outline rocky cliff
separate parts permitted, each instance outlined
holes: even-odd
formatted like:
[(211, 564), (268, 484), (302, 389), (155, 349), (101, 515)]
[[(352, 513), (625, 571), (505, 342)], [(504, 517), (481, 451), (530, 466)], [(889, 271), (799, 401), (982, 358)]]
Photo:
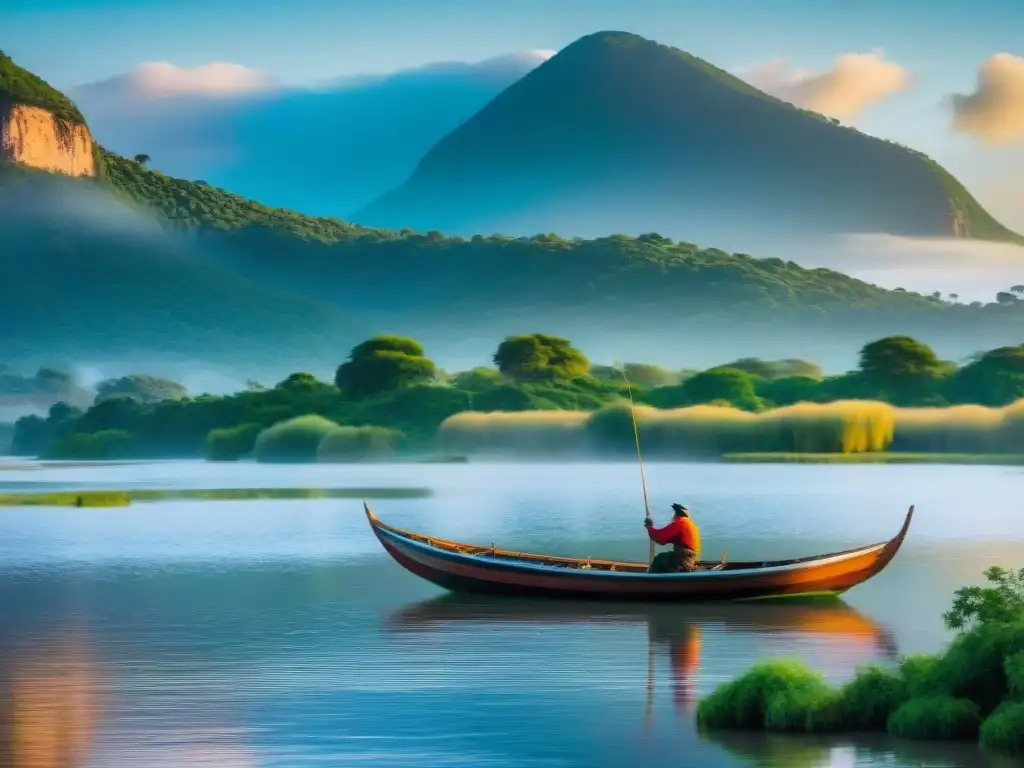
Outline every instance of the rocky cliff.
[(82, 123), (75, 123), (56, 116), (51, 112), (40, 107), (15, 104), (0, 108), (0, 162), (16, 162), (31, 167), (74, 176), (95, 176), (96, 172), (92, 138), (87, 127)]

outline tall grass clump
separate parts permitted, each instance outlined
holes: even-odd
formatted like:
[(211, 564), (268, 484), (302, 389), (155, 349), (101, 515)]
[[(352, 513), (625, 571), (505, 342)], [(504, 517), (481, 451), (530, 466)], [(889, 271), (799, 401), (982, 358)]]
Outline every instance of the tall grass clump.
[(1010, 453), (1024, 453), (1024, 399), (1021, 399), (1002, 409), (1002, 418), (1000, 428), (1002, 449)]
[[(732, 451), (742, 450), (750, 441), (758, 415), (731, 407), (727, 404), (704, 404), (674, 409), (660, 409), (647, 406), (637, 406), (634, 411), (643, 451), (646, 456), (672, 457), (681, 456), (715, 456)], [(635, 451), (635, 439), (629, 403), (618, 403), (600, 409), (592, 413), (586, 424), (589, 445), (596, 451), (614, 454), (630, 454)]]
[(672, 456), (715, 456), (752, 449), (747, 448), (757, 439), (760, 415), (728, 406), (707, 404), (655, 412), (644, 419), (644, 430), (642, 434), (645, 449), (653, 454)]
[(333, 429), (323, 436), (317, 448), (317, 459), (322, 462), (340, 462), (370, 459), (382, 459), (393, 457), (407, 440), (405, 434), (399, 430), (368, 426), (361, 427), (341, 426)]
[(233, 427), (210, 430), (204, 442), (204, 456), (209, 461), (236, 461), (253, 452), (256, 440), (262, 428), (258, 423), (245, 423)]
[(1002, 450), (1000, 433), (1004, 417), (1003, 410), (977, 405), (961, 405), (944, 408), (895, 408), (895, 437), (893, 444), (893, 451), (927, 453), (997, 453)]
[(799, 661), (789, 660), (773, 660), (757, 664), (740, 677), (720, 687), (698, 705), (697, 723), (701, 728), (718, 729), (767, 730), (795, 733), (814, 733), (835, 730), (840, 724), (838, 698), (819, 674), (812, 671)]
[(319, 445), (324, 436), (338, 427), (336, 423), (321, 416), (311, 414), (282, 421), (260, 432), (255, 441), (254, 454), (258, 462), (316, 462)]
[(470, 454), (506, 454), (528, 456), (579, 454), (584, 450), (586, 438), (584, 427), (589, 416), (588, 412), (566, 411), (534, 411), (502, 412), (498, 411), (489, 413), (473, 412), (457, 413), (444, 420), (438, 430), (438, 444), (441, 450)]
[(759, 450), (788, 453), (840, 453), (844, 454), (885, 451), (893, 441), (895, 424), (894, 408), (886, 403), (871, 401), (849, 400), (826, 403), (802, 403), (766, 412), (758, 416)]

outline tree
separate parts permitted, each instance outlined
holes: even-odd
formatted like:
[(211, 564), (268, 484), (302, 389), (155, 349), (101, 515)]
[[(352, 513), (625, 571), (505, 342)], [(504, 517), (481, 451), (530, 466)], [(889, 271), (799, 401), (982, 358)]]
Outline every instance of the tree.
[(991, 406), (1002, 406), (1011, 403), (1024, 396), (1024, 346), (1013, 346), (995, 349), (980, 355), (961, 368), (951, 377), (949, 386), (951, 398), (958, 402), (976, 403)]
[(986, 579), (992, 586), (986, 587), (972, 586), (960, 588), (956, 591), (952, 608), (942, 616), (948, 629), (960, 631), (964, 631), (973, 625), (994, 622), (1008, 622), (1024, 617), (1024, 568), (1016, 571), (993, 566), (985, 572)]
[(996, 302), (1003, 305), (1007, 305), (1016, 303), (1020, 301), (1014, 293), (1004, 292), (998, 292), (996, 295)]
[(726, 368), (744, 371), (754, 376), (766, 379), (775, 379), (801, 376), (820, 379), (823, 375), (819, 364), (804, 360), (791, 358), (777, 361), (769, 361), (748, 356), (715, 368)]
[(103, 381), (96, 385), (97, 394), (95, 399), (95, 403), (114, 398), (129, 398), (142, 403), (154, 403), (166, 400), (179, 400), (187, 396), (187, 390), (185, 386), (175, 381), (159, 377), (139, 374), (133, 374)]
[(1010, 288), (1010, 290), (1013, 294), (1024, 295), (1024, 285), (1015, 285)]
[(951, 302), (957, 302), (959, 299), (959, 295), (956, 293), (950, 293), (948, 297)]
[(457, 373), (453, 376), (451, 382), (454, 387), (469, 392), (481, 392), (492, 388), (501, 384), (501, 373), (494, 368), (482, 367), (477, 367), (470, 370)]
[(590, 375), (599, 380), (619, 383), (623, 382), (622, 373), (624, 373), (631, 385), (647, 388), (667, 386), (679, 383), (681, 378), (679, 374), (665, 369), (657, 365), (645, 363), (624, 363), (618, 371), (615, 366), (599, 365), (593, 365), (590, 370)]
[(566, 381), (589, 375), (590, 363), (586, 356), (566, 339), (545, 334), (536, 333), (508, 337), (499, 345), (493, 357), (493, 361), (503, 375), (515, 381)]
[(148, 154), (142, 153), (134, 155), (134, 161), (142, 166), (146, 166), (150, 162), (151, 158)]
[(910, 337), (898, 335), (883, 338), (865, 345), (860, 352), (860, 369), (866, 382), (898, 402), (927, 398), (933, 394), (940, 378), (951, 366), (941, 361), (929, 346)]
[(436, 365), (424, 355), (424, 348), (415, 340), (399, 336), (381, 335), (363, 342), (352, 349), (348, 361), (338, 367), (335, 377), (335, 384), (350, 396), (358, 398), (395, 390), (435, 379)]
[(747, 372), (736, 369), (723, 367), (704, 371), (685, 381), (681, 386), (689, 401), (696, 404), (704, 404), (719, 400), (724, 400), (739, 408), (747, 410), (760, 410), (762, 404), (754, 389), (754, 378)]

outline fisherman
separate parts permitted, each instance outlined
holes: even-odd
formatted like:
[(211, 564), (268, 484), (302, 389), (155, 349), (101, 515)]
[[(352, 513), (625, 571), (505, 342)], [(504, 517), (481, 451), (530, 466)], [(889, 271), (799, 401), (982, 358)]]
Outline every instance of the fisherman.
[(651, 540), (660, 545), (672, 544), (672, 551), (659, 553), (649, 565), (649, 573), (664, 573), (691, 572), (697, 570), (700, 553), (700, 538), (699, 529), (690, 517), (688, 508), (678, 503), (672, 504), (673, 520), (663, 528), (654, 528), (650, 517), (645, 518), (644, 523)]

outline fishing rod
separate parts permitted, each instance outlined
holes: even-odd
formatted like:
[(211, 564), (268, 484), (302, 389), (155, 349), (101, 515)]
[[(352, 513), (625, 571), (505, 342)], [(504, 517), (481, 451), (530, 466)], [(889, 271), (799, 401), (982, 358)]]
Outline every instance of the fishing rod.
[[(630, 410), (641, 479), (645, 511), (645, 520), (650, 518), (649, 502), (643, 461), (641, 451), (639, 434), (635, 411), (635, 405), (629, 380), (625, 373), (624, 366), (617, 363), (614, 368), (619, 372), (625, 382), (630, 403)], [(655, 551), (654, 541), (652, 539), (649, 544), (649, 550), (648, 565), (653, 562)]]

